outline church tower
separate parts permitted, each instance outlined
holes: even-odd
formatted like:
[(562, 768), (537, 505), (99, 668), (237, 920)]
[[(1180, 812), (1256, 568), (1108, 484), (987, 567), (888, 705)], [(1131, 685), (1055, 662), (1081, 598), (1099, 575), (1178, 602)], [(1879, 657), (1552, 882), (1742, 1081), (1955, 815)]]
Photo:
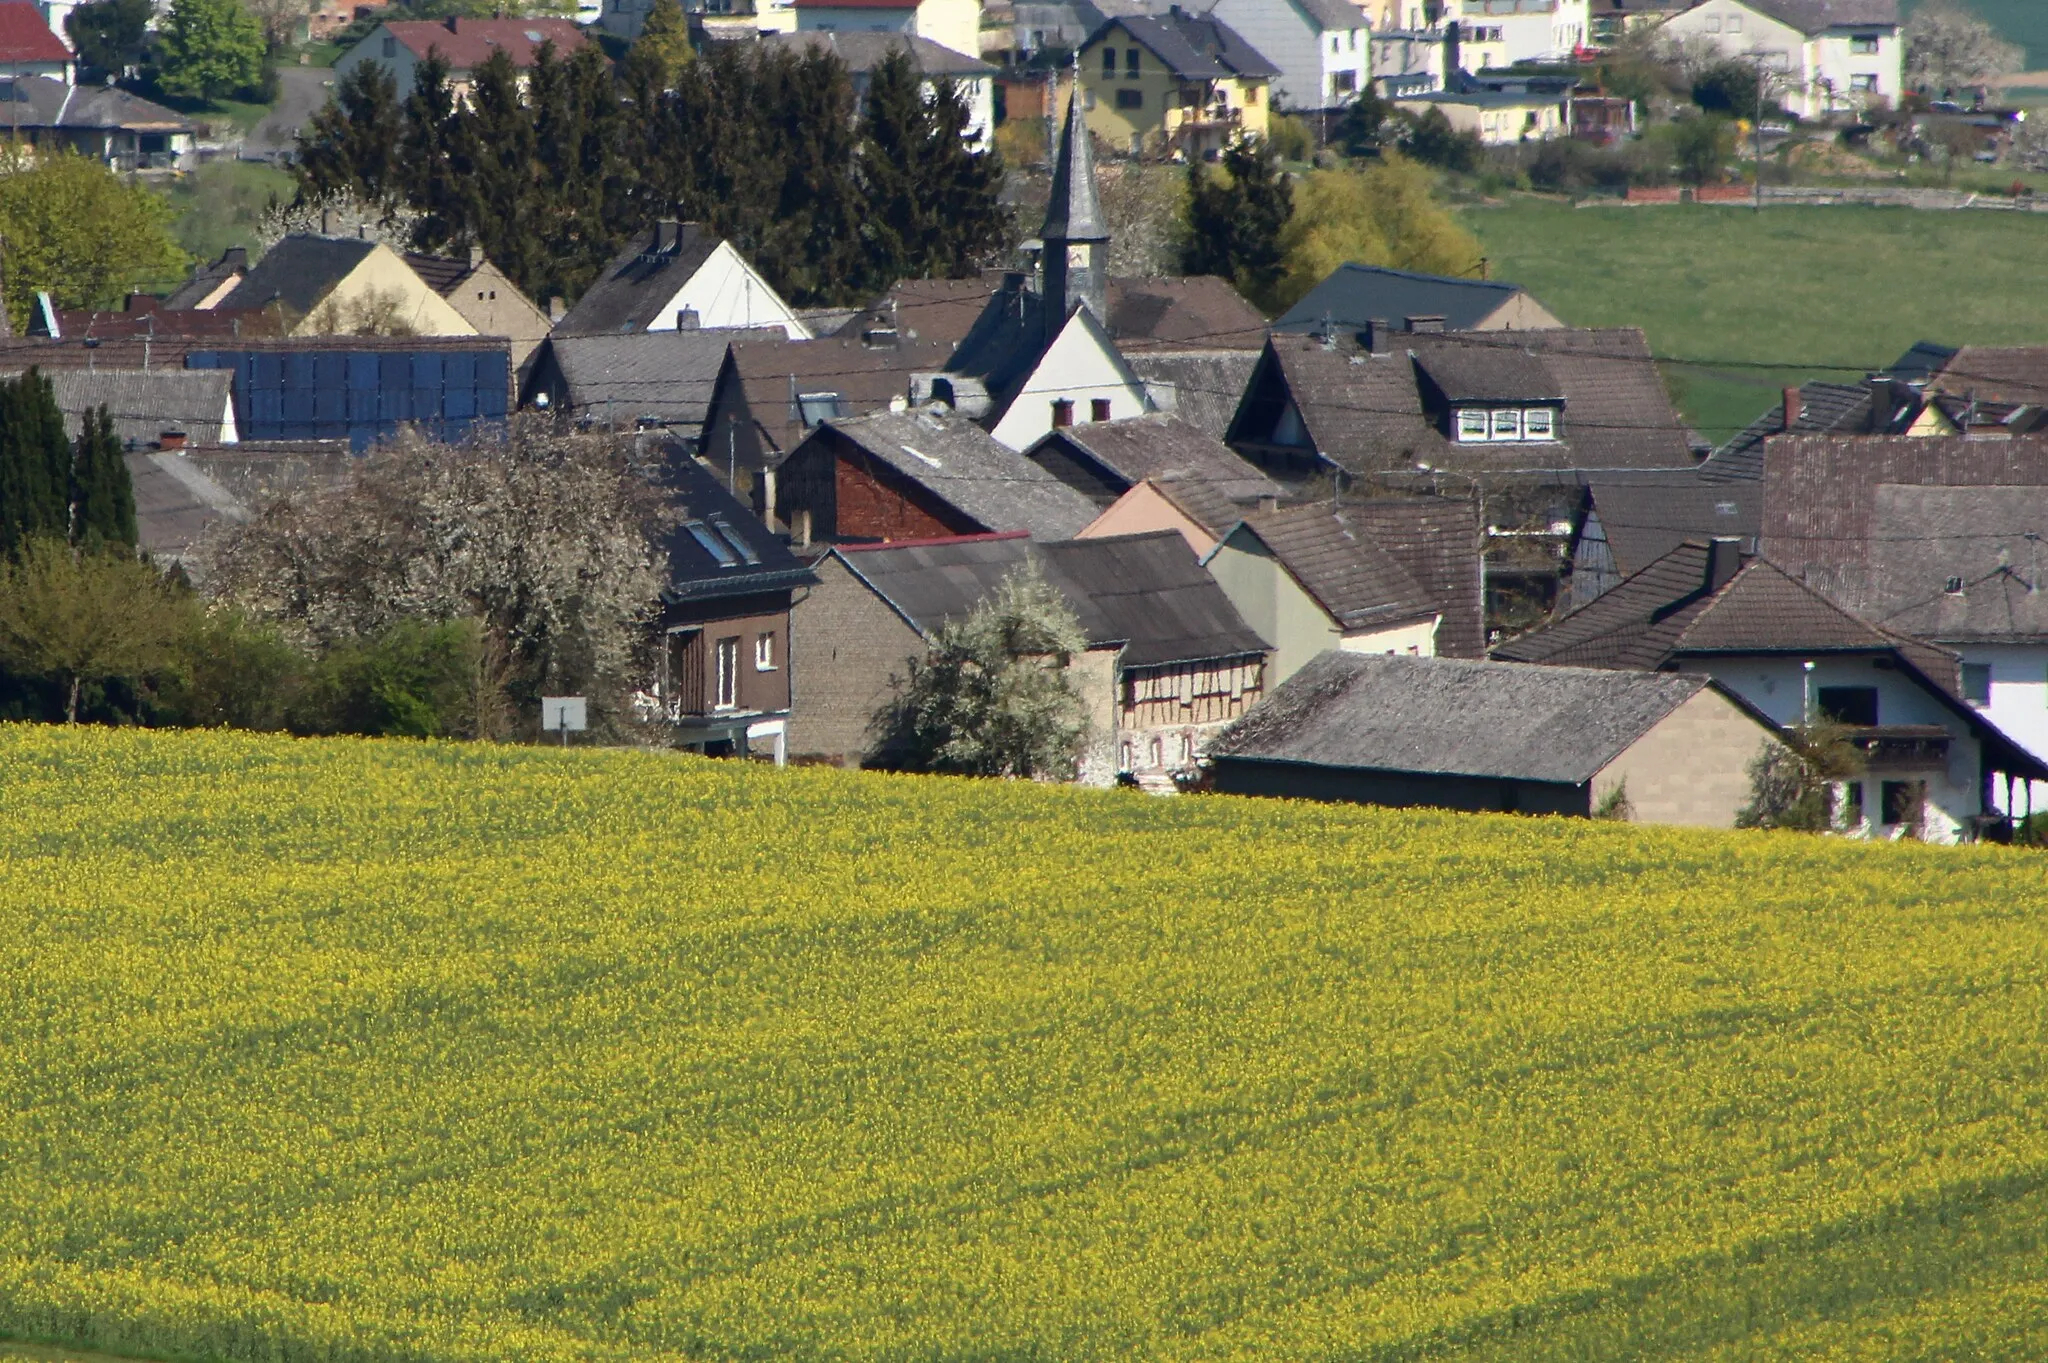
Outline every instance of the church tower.
[(1097, 194), (1090, 137), (1084, 118), (1083, 100), (1076, 68), (1045, 221), (1041, 232), (1043, 288), (1048, 336), (1057, 332), (1077, 306), (1088, 306), (1098, 323), (1108, 327), (1106, 292), (1110, 235)]

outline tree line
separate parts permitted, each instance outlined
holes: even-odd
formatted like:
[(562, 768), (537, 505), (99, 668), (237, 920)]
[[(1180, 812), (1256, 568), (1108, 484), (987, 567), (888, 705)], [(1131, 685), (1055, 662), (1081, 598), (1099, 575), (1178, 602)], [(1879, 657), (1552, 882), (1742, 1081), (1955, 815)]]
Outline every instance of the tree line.
[(523, 75), (501, 51), (475, 72), (467, 99), (458, 99), (438, 53), (419, 65), (415, 88), (401, 99), (392, 78), (370, 62), (355, 68), (298, 140), (298, 205), (354, 202), (380, 209), (418, 251), (455, 254), (474, 244), (535, 300), (578, 297), (622, 247), (659, 217), (699, 221), (732, 241), (784, 296), (805, 304), (837, 303), (871, 295), (905, 277), (962, 276), (990, 261), (1005, 243), (1007, 225), (997, 199), (1003, 169), (995, 151), (972, 151), (961, 141), (971, 114), (952, 81), (925, 82), (904, 54), (894, 54), (870, 73), (865, 97), (857, 100), (852, 75), (835, 54), (756, 45), (724, 45), (684, 61), (656, 35), (640, 40), (616, 67), (592, 44), (562, 59), (547, 45)]

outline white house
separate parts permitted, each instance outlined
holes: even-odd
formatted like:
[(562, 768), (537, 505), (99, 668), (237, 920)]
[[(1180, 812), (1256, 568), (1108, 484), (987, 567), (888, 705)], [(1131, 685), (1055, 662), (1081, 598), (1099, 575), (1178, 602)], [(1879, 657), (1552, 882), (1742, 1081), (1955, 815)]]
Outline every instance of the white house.
[(969, 56), (978, 57), (980, 48), (980, 6), (977, 0), (794, 0), (797, 32), (884, 32), (919, 36)]
[(1270, 84), (1276, 102), (1293, 111), (1336, 109), (1348, 105), (1373, 77), (1370, 30), (1365, 12), (1351, 0), (1216, 0), (1197, 10), (1225, 23), (1281, 70)]
[(1487, 146), (1507, 146), (1563, 136), (1567, 132), (1563, 96), (1530, 92), (1462, 91), (1435, 91), (1424, 94), (1394, 98), (1395, 107), (1418, 117), (1433, 109), (1443, 113), (1454, 131), (1474, 133)]
[(854, 85), (857, 106), (864, 101), (873, 71), (893, 52), (904, 51), (924, 79), (923, 90), (929, 100), (939, 79), (951, 80), (970, 114), (962, 140), (971, 147), (982, 147), (994, 127), (994, 82), (999, 68), (923, 37), (893, 33), (815, 30), (763, 37), (763, 46), (786, 47), (803, 54), (819, 50), (830, 51), (846, 65)]
[(1451, 16), (1459, 25), (1458, 66), (1467, 73), (1504, 69), (1519, 62), (1566, 61), (1588, 41), (1590, 26), (1589, 0), (1460, 0)]
[(63, 32), (63, 18), (73, 6), (67, 3), (52, 6), (27, 3), (22, 0), (0, 0), (0, 71), (10, 77), (46, 77), (70, 87), (75, 81), (74, 59)]
[(554, 328), (554, 334), (571, 336), (685, 329), (741, 329), (780, 328), (790, 340), (812, 339), (812, 333), (773, 287), (726, 241), (704, 231), (698, 224), (663, 220), (626, 247)]
[(1697, 56), (1712, 54), (1758, 62), (1780, 77), (1779, 103), (1804, 119), (1851, 113), (1878, 102), (1895, 103), (1903, 91), (1904, 43), (1897, 0), (1706, 0), (1696, 7), (1666, 20), (1659, 31), (1667, 41)]
[(1430, 92), (1446, 88), (1452, 46), (1444, 28), (1399, 28), (1373, 31), (1370, 45), (1371, 76), (1383, 97)]
[[(796, 16), (793, 0), (693, 0), (684, 6), (694, 26), (700, 25), (708, 37), (736, 40), (796, 31)], [(593, 26), (630, 42), (638, 37), (655, 0), (601, 0), (601, 11)]]
[(334, 62), (335, 84), (342, 84), (360, 64), (376, 64), (392, 76), (401, 101), (413, 91), (418, 68), (434, 52), (449, 64), (448, 83), (458, 99), (466, 99), (475, 70), (500, 51), (522, 72), (531, 68), (542, 45), (551, 45), (556, 58), (567, 59), (587, 40), (574, 21), (563, 19), (489, 19), (450, 17), (442, 20), (394, 20), (381, 23)]

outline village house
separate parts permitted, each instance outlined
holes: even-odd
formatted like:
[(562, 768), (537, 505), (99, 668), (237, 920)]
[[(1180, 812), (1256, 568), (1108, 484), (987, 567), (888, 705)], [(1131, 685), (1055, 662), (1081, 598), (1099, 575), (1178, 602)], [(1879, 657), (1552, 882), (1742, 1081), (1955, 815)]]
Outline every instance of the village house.
[(537, 348), (521, 384), (520, 407), (558, 413), (577, 422), (615, 428), (661, 428), (694, 449), (698, 448), (716, 381), (733, 338), (781, 339), (780, 328), (754, 331), (684, 331), (668, 330), (586, 335), (551, 335)]
[(162, 300), (162, 308), (167, 311), (201, 311), (215, 309), (246, 276), (250, 268), (247, 247), (229, 247), (212, 264), (195, 264), (187, 279)]
[(1154, 414), (1117, 421), (1081, 424), (1051, 431), (1023, 453), (1025, 458), (1105, 509), (1141, 482), (1149, 480), (1179, 484), (1203, 484), (1219, 496), (1248, 510), (1277, 504), (1282, 488), (1219, 441), (1172, 414)]
[(886, 541), (1021, 531), (1043, 540), (1069, 539), (1093, 519), (1097, 509), (1089, 499), (965, 420), (939, 412), (903, 410), (823, 420), (773, 473), (775, 514), (801, 544)]
[[(139, 369), (95, 368), (58, 369), (47, 374), (68, 437), (78, 438), (88, 415), (105, 408), (112, 422), (114, 434), (126, 449), (181, 449), (188, 445), (234, 445), (238, 440), (230, 373), (163, 367)], [(0, 377), (18, 377), (14, 372), (0, 371)]]
[(1941, 843), (1973, 839), (2000, 822), (1993, 791), (2004, 782), (2048, 780), (2048, 767), (1964, 700), (1958, 655), (1857, 617), (1767, 559), (1744, 556), (1737, 541), (1687, 542), (1582, 608), (1494, 649), (1494, 657), (1512, 661), (1709, 676), (1782, 729), (1824, 722), (1841, 728), (1862, 769), (1842, 784), (1838, 820), (1845, 831), (1870, 838), (1914, 836)]
[(1174, 4), (1166, 13), (1111, 17), (1083, 43), (1078, 56), (1082, 103), (1087, 112), (1087, 127), (1109, 147), (1135, 155), (1180, 154), (1214, 160), (1239, 135), (1266, 133), (1270, 105), (1269, 84), (1280, 70), (1220, 19), (1199, 17)]
[(1750, 798), (1749, 763), (1782, 741), (1765, 718), (1706, 676), (1533, 667), (1498, 662), (1329, 652), (1314, 659), (1212, 746), (1213, 788), (1220, 793), (1523, 814), (1622, 817), (1635, 822), (1729, 828)]
[(1274, 333), (1357, 336), (1377, 324), (1396, 325), (1410, 333), (1435, 328), (1452, 331), (1494, 331), (1562, 328), (1565, 324), (1520, 286), (1490, 279), (1438, 276), (1348, 262), (1338, 267), (1271, 324)]
[(1039, 544), (1020, 534), (834, 548), (815, 565), (820, 584), (798, 603), (793, 621), (798, 661), (805, 674), (795, 721), (795, 751), (847, 763), (889, 760), (886, 752), (870, 752), (878, 734), (872, 724), (943, 622), (963, 618), (1014, 574), (1034, 567), (1077, 613), (1088, 650), (1068, 663), (1067, 676), (1082, 700), (1092, 729), (1080, 778), (1096, 785), (1121, 777), (1158, 790), (1193, 772), (1210, 738), (1263, 695), (1265, 641), (1248, 628), (1178, 535), (1164, 533)]
[(1591, 25), (1589, 0), (1456, 0), (1447, 6), (1447, 18), (1456, 22), (1458, 44), (1455, 65), (1469, 74), (1503, 70), (1521, 63), (1569, 62), (1587, 42)]
[[(196, 150), (197, 126), (177, 112), (112, 86), (80, 87), (52, 77), (0, 75), (0, 101), (12, 101), (5, 117), (6, 133), (42, 153), (73, 152), (119, 171), (167, 171), (189, 167)], [(15, 0), (0, 0), (0, 11), (17, 7)]]
[(273, 245), (254, 268), (216, 304), (218, 309), (260, 313), (273, 318), (282, 334), (291, 336), (350, 335), (478, 336), (478, 328), (420, 276), (400, 254), (380, 242), (353, 237), (292, 234)]
[(466, 102), (477, 70), (494, 55), (502, 52), (519, 72), (530, 70), (542, 46), (551, 46), (557, 59), (567, 59), (588, 40), (573, 20), (535, 17), (520, 19), (451, 16), (440, 20), (384, 20), (334, 62), (334, 81), (340, 86), (363, 64), (374, 64), (393, 79), (401, 102), (413, 91), (419, 67), (435, 52), (448, 64), (448, 87), (458, 103)]
[(1565, 136), (1568, 130), (1567, 98), (1555, 92), (1532, 89), (1485, 90), (1460, 88), (1397, 96), (1393, 101), (1398, 111), (1420, 117), (1433, 110), (1442, 113), (1454, 132), (1474, 134), (1485, 146), (1510, 146)]
[(58, 0), (47, 14), (38, 4), (20, 0), (0, 0), (0, 65), (10, 80), (49, 79), (68, 88), (76, 81), (75, 59), (63, 35), (63, 18), (73, 6), (66, 0)]
[(408, 252), (403, 257), (405, 263), (475, 329), (476, 335), (505, 336), (510, 341), (515, 370), (521, 371), (550, 330), (549, 317), (486, 257), (481, 247), (472, 246), (465, 257), (444, 257)]
[(1336, 111), (1351, 103), (1371, 80), (1371, 30), (1365, 11), (1350, 0), (1198, 0), (1187, 7), (1194, 14), (1221, 21), (1279, 69), (1271, 82), (1271, 96), (1291, 112)]
[(779, 766), (785, 761), (793, 691), (790, 616), (793, 594), (816, 583), (816, 577), (700, 464), (686, 457), (676, 459), (669, 471), (678, 520), (661, 545), (667, 565), (662, 601), (659, 673), (651, 697), (656, 714), (670, 726), (677, 745), (712, 755), (746, 756), (765, 749)]
[(1247, 509), (1220, 494), (1213, 483), (1164, 477), (1137, 482), (1077, 533), (1077, 538), (1094, 538), (1172, 530), (1182, 537), (1199, 559), (1206, 559), (1224, 534), (1241, 522)]
[(622, 250), (552, 329), (556, 335), (588, 335), (661, 330), (781, 328), (790, 340), (810, 339), (812, 333), (795, 312), (730, 243), (695, 224), (662, 219)]
[(1700, 469), (1594, 471), (1584, 475), (1585, 507), (1572, 543), (1568, 609), (1588, 603), (1689, 540), (1735, 540), (1745, 552), (1756, 553), (1762, 517), (1762, 482), (1757, 479), (1709, 479)]
[(981, 7), (977, 0), (793, 0), (796, 32), (854, 33), (859, 32), (895, 34), (922, 38), (961, 55), (979, 60)]
[(1801, 118), (1815, 119), (1855, 113), (1873, 106), (1896, 104), (1904, 91), (1904, 41), (1897, 0), (1707, 0), (1666, 20), (1658, 31), (1668, 43), (1682, 47), (1694, 59), (1726, 57), (1759, 62), (1777, 77), (1776, 101)]

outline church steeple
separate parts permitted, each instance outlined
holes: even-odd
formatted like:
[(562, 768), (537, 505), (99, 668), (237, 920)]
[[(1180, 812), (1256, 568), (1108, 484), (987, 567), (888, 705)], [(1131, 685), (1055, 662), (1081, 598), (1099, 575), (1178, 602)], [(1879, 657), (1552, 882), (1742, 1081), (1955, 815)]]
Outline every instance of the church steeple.
[(1107, 325), (1106, 283), (1110, 234), (1097, 196), (1090, 136), (1085, 122), (1080, 84), (1076, 68), (1041, 238), (1043, 245), (1043, 291), (1049, 331), (1057, 331), (1076, 306), (1087, 305), (1099, 323)]

